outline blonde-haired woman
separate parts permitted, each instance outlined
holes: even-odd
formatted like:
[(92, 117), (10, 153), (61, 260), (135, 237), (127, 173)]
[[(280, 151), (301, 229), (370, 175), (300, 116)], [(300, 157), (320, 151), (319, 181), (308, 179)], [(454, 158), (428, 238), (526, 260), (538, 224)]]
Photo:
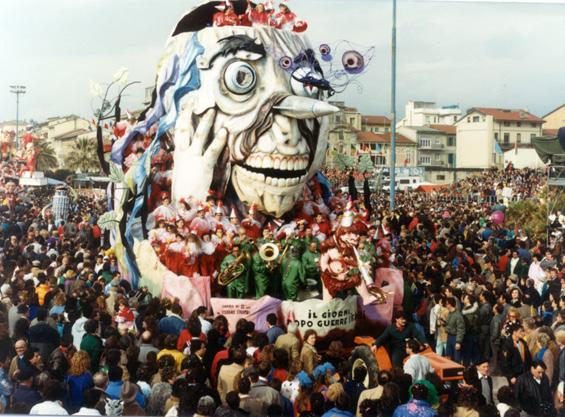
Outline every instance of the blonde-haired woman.
[(66, 381), (68, 388), (68, 398), (66, 402), (68, 411), (72, 414), (73, 413), (78, 412), (83, 402), (83, 395), (84, 391), (93, 387), (94, 386), (92, 376), (90, 372), (90, 358), (87, 352), (81, 350), (75, 353), (71, 358), (70, 363), (70, 367)]
[(50, 316), (63, 314), (65, 310), (66, 298), (65, 293), (61, 291), (54, 297), (53, 305), (49, 312)]

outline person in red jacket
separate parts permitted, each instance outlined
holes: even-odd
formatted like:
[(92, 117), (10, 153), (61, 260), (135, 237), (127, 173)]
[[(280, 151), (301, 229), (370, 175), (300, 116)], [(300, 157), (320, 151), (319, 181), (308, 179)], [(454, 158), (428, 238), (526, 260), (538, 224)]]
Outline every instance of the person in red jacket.
[(271, 22), (272, 11), (268, 11), (263, 3), (258, 4), (253, 8), (251, 2), (248, 2), (248, 7), (246, 13), (248, 19), (252, 26), (269, 26)]
[(133, 313), (130, 309), (128, 303), (126, 299), (120, 299), (118, 302), (119, 309), (115, 319), (116, 323), (118, 323), (118, 330), (122, 333), (126, 333), (131, 330), (134, 330), (135, 326), (135, 317)]

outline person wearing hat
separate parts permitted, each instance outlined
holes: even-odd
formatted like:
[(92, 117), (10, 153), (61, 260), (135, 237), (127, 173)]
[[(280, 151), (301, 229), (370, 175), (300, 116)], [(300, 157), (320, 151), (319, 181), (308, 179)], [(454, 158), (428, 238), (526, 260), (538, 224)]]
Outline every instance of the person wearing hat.
[(260, 238), (262, 233), (261, 230), (261, 224), (257, 221), (255, 217), (256, 213), (256, 207), (253, 203), (249, 208), (248, 215), (246, 218), (242, 220), (241, 225), (245, 230), (246, 235), (251, 239), (256, 240)]
[(493, 386), (493, 381), (490, 375), (489, 359), (482, 357), (472, 367), (473, 371), (468, 373), (470, 380), (465, 382), (474, 387), (484, 398), (486, 404), (494, 405)]
[(137, 403), (136, 398), (139, 389), (135, 383), (127, 381), (123, 383), (121, 391), (121, 398), (124, 404), (123, 415), (132, 416), (145, 416), (146, 414), (143, 408)]

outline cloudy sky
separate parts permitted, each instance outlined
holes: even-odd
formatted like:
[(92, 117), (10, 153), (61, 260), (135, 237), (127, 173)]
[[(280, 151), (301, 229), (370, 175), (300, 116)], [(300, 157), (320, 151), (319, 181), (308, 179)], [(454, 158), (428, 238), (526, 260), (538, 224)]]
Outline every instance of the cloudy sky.
[[(563, 28), (564, 4), (457, 2), (417, 0), (398, 0), (398, 112), (401, 117), (407, 100), (429, 100), (444, 105), (459, 104), (463, 109), (474, 106), (526, 108), (541, 116), (565, 102), (565, 32)], [(130, 68), (130, 80), (142, 81), (141, 85), (131, 89), (125, 107), (133, 109), (140, 107), (145, 87), (152, 84), (156, 64), (168, 35), (183, 13), (199, 2), (191, 0), (1, 0), (2, 21), (0, 27), (0, 120), (15, 119), (15, 97), (9, 93), (9, 84), (25, 84), (28, 90), (21, 103), (21, 116), (41, 121), (48, 117), (74, 113), (89, 118), (92, 113), (92, 100), (89, 89), (89, 80), (105, 83), (120, 66)], [(390, 98), (391, 0), (289, 0), (289, 4), (298, 15), (309, 22), (308, 35), (313, 44), (327, 43), (332, 44), (344, 39), (356, 44), (375, 47), (375, 56), (368, 71), (360, 80), (361, 88), (352, 87), (336, 97), (368, 114), (390, 114)]]

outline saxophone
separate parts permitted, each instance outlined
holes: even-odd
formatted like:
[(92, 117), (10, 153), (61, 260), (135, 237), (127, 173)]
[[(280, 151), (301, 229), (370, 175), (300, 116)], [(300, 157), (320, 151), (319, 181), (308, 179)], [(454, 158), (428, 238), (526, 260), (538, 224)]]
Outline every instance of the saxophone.
[(220, 286), (226, 286), (240, 277), (245, 271), (245, 267), (244, 262), (249, 259), (248, 251), (243, 251), (231, 264), (227, 266), (225, 270), (219, 273), (217, 281)]

